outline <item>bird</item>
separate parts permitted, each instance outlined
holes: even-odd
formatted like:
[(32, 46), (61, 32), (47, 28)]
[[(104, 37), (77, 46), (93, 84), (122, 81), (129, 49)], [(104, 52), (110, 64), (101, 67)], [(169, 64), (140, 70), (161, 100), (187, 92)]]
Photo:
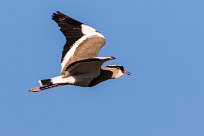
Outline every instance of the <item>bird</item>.
[(124, 69), (123, 65), (114, 65), (102, 66), (104, 62), (116, 59), (114, 56), (110, 56), (98, 57), (99, 50), (103, 47), (106, 42), (105, 37), (99, 32), (95, 29), (90, 26), (85, 24), (70, 17), (59, 11), (57, 11), (52, 15), (52, 19), (56, 22), (66, 39), (66, 42), (64, 46), (62, 51), (61, 64), (61, 68), (60, 75), (55, 77), (41, 80), (39, 80), (40, 87), (37, 87), (29, 89), (30, 92), (40, 92), (40, 91), (60, 86), (71, 85), (83, 87), (91, 87), (109, 79), (115, 79), (120, 77), (124, 75), (130, 75), (131, 73)]

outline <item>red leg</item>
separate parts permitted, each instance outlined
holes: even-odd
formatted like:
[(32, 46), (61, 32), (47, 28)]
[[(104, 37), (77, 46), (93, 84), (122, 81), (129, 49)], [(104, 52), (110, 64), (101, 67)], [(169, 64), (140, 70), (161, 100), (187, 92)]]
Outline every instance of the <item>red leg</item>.
[(40, 92), (41, 91), (40, 87), (35, 87), (37, 88), (33, 88), (29, 89), (29, 92)]

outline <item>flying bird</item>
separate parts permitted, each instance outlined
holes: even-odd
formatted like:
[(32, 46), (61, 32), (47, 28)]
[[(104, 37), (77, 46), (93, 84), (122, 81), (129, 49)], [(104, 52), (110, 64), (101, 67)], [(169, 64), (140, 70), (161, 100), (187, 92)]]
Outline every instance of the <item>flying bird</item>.
[(102, 68), (102, 64), (107, 61), (116, 59), (112, 56), (98, 57), (98, 52), (104, 45), (106, 41), (105, 37), (95, 29), (68, 16), (58, 11), (55, 13), (53, 13), (52, 18), (58, 25), (60, 27), (60, 31), (63, 33), (66, 38), (66, 42), (63, 48), (61, 60), (61, 72), (60, 76), (54, 77), (49, 79), (39, 80), (40, 87), (32, 88), (28, 90), (32, 92), (37, 92), (55, 87), (67, 85), (72, 85), (84, 87), (91, 87), (97, 85), (97, 84), (109, 79), (115, 79), (120, 77), (124, 75), (130, 75), (130, 73), (124, 69), (123, 65), (111, 65), (103, 67)]

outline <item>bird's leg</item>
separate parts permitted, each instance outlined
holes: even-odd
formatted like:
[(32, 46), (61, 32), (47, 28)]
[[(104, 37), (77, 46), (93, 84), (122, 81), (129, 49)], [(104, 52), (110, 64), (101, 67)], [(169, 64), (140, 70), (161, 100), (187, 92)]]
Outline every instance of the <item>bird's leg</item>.
[(43, 90), (45, 90), (56, 87), (61, 86), (68, 85), (63, 83), (61, 84), (51, 84), (40, 87), (33, 88), (29, 89), (29, 92), (39, 92)]

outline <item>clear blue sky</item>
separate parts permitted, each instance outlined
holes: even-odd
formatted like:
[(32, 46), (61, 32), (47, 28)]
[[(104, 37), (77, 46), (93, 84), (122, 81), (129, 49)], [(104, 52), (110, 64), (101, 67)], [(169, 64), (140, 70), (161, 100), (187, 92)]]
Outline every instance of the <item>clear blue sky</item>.
[[(0, 3), (0, 59), (1, 63), (0, 72), (0, 135), (3, 136), (204, 136), (204, 40), (204, 0), (198, 0), (92, 0), (35, 0), (31, 1), (25, 0), (2, 0)], [(99, 56), (113, 55), (118, 59), (106, 64), (120, 64), (124, 65), (126, 69), (133, 73), (132, 76), (125, 76), (119, 79), (108, 81), (91, 88), (85, 88), (70, 86), (57, 88), (39, 93), (27, 93), (29, 88), (38, 86), (38, 80), (55, 76), (59, 74), (61, 53), (65, 40), (58, 28), (55, 22), (51, 20), (52, 13), (58, 10), (95, 28), (102, 33), (107, 39), (107, 43), (101, 51)]]

